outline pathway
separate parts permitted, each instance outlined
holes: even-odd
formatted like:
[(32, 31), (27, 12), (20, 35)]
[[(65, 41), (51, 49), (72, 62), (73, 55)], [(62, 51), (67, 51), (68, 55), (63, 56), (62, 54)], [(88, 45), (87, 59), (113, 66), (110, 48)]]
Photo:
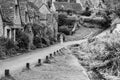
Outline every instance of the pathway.
[(85, 40), (79, 40), (81, 41), (76, 41), (66, 42), (62, 44), (58, 44), (51, 46), (47, 48), (35, 50), (26, 54), (15, 57), (1, 61), (0, 62), (0, 77), (3, 76), (4, 70), (6, 69), (10, 69), (11, 74), (15, 73), (16, 72), (20, 72), (22, 69), (23, 68), (25, 67), (25, 64), (29, 62), (32, 66), (33, 68), (33, 64), (35, 64), (36, 63), (38, 59), (43, 59), (48, 55), (51, 53), (52, 53), (58, 50), (59, 49), (67, 46), (70, 45), (82, 42), (83, 41)]

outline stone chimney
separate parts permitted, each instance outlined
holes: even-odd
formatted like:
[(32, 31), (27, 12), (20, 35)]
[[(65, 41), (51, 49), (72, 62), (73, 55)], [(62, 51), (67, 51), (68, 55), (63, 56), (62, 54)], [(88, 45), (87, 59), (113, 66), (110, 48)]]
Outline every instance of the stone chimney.
[(56, 2), (56, 0), (52, 0), (52, 4), (54, 2)]
[(18, 0), (15, 0), (14, 13), (14, 24), (16, 24), (19, 25), (17, 24), (21, 25), (20, 13), (19, 9)]
[(81, 3), (81, 1), (80, 0), (76, 0), (76, 3)]
[(18, 0), (15, 0), (15, 5), (18, 5)]
[(70, 3), (70, 0), (68, 0), (68, 3)]

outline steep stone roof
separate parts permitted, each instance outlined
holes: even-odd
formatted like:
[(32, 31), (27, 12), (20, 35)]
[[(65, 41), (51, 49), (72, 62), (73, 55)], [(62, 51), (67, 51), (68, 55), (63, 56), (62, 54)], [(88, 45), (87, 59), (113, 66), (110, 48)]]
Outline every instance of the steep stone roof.
[[(80, 0), (81, 3), (84, 8), (88, 6), (91, 7), (93, 7), (94, 6), (91, 1), (92, 0)], [(99, 0), (95, 0), (97, 1)]]
[[(1, 10), (3, 17), (2, 15), (4, 23), (9, 25), (13, 25), (14, 13), (15, 4), (15, 0), (0, 0)], [(22, 2), (22, 4), (24, 3), (28, 0), (19, 0), (20, 6)], [(22, 12), (24, 6), (23, 7), (23, 4), (20, 8)], [(26, 4), (24, 4), (24, 5), (25, 5)], [(23, 15), (23, 14), (22, 13), (22, 15)]]
[(61, 10), (59, 9), (67, 10), (71, 10), (75, 11), (80, 12), (82, 9), (81, 5), (78, 3), (74, 3), (62, 2), (54, 2), (54, 3), (56, 10)]
[(39, 9), (40, 7), (43, 3), (42, 0), (35, 0), (34, 3)]
[(0, 0), (1, 10), (3, 21), (8, 23), (12, 23), (13, 16), (12, 15), (13, 11), (11, 7), (13, 7), (14, 3), (14, 1), (12, 0)]
[[(3, 16), (2, 15), (4, 23), (8, 25), (13, 25), (14, 14), (15, 0), (0, 0), (1, 12)], [(25, 19), (25, 13), (24, 13), (26, 10), (26, 5), (28, 5), (32, 7), (32, 8), (36, 10), (36, 13), (34, 13), (29, 10), (28, 12), (30, 16), (33, 16), (34, 14), (37, 15), (42, 15), (39, 11), (38, 5), (37, 7), (33, 2), (29, 2), (29, 0), (19, 0), (20, 8), (20, 12), (21, 18), (24, 23)], [(39, 17), (42, 18), (44, 17)]]
[(32, 2), (28, 2), (28, 5), (34, 9), (36, 11), (28, 10), (28, 13), (30, 17), (39, 16), (40, 19), (44, 19), (44, 15), (43, 14), (39, 12), (39, 9), (37, 5), (34, 5), (36, 4)]
[(26, 3), (37, 11), (40, 9), (32, 2), (28, 2)]

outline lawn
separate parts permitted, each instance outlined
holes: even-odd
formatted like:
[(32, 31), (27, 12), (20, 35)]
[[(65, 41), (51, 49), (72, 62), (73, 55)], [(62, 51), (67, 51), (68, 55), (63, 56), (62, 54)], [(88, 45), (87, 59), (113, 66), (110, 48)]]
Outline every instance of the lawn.
[(58, 55), (55, 57), (51, 59), (50, 58), (50, 62), (49, 64), (45, 63), (40, 66), (35, 67), (30, 70), (24, 70), (21, 72), (13, 75), (13, 78), (16, 80), (89, 80), (86, 74), (85, 75), (85, 70), (79, 63), (77, 58), (68, 52), (68, 50), (63, 50), (65, 51), (61, 51), (65, 53), (64, 55)]
[(119, 61), (120, 59), (120, 33), (116, 32), (117, 33), (108, 34), (95, 38), (91, 39), (91, 41), (89, 40), (79, 44), (70, 46), (69, 48), (75, 56), (79, 59), (79, 63), (87, 69), (89, 76), (91, 79), (92, 80), (120, 80), (120, 67), (119, 69), (120, 65)]

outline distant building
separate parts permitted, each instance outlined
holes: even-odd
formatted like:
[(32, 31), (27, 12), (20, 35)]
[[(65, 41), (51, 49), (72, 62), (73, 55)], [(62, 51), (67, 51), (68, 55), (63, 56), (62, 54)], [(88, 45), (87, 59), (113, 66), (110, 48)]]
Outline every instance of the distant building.
[(46, 4), (48, 4), (46, 3), (50, 0), (29, 0), (29, 2), (31, 2), (35, 4), (39, 9), (43, 3)]
[(105, 9), (106, 7), (103, 1), (104, 0), (76, 0), (76, 4), (77, 3), (81, 4), (83, 10), (87, 8), (85, 7), (89, 7), (91, 9)]
[(92, 8), (96, 10), (97, 8), (97, 10), (101, 10), (106, 9), (106, 5), (104, 4), (103, 0), (89, 0), (92, 4)]
[(46, 5), (47, 0), (43, 1), (45, 0), (35, 0), (31, 2), (27, 2), (26, 6), (24, 8), (26, 9), (22, 12), (25, 13), (24, 18), (23, 16), (22, 22), (26, 23), (25, 24), (29, 23), (33, 23), (31, 24), (35, 23), (39, 25), (40, 24), (41, 26), (41, 23), (45, 25), (47, 27), (45, 28), (50, 28), (52, 32), (54, 37), (57, 38), (58, 27), (57, 18), (56, 20), (55, 15), (53, 12), (52, 13), (48, 7), (47, 3)]
[(41, 19), (41, 22), (45, 24), (47, 27), (47, 19), (51, 18), (52, 17), (46, 18), (49, 16), (47, 15), (52, 15), (52, 13), (46, 4), (43, 3), (39, 9), (39, 12), (43, 14), (44, 19)]
[[(1, 9), (0, 14), (0, 37), (3, 36), (6, 38), (8, 38), (12, 40), (16, 41), (16, 34), (17, 30), (20, 30), (18, 29), (22, 30), (24, 27), (23, 23), (24, 25), (25, 23), (25, 25), (29, 23), (35, 23), (40, 24), (38, 23), (43, 23), (52, 30), (53, 36), (57, 38), (58, 26), (58, 25), (56, 16), (57, 15), (50, 11), (50, 10), (46, 4), (47, 0), (43, 1), (45, 0), (33, 0), (33, 2), (29, 2), (25, 0), (15, 0), (14, 5), (13, 4), (11, 8), (12, 12), (10, 13), (5, 14), (5, 11), (2, 11), (6, 9), (2, 8), (4, 9)], [(42, 1), (42, 4), (40, 4), (40, 1)], [(7, 14), (7, 18), (6, 16)], [(18, 2), (19, 1), (21, 2)]]
[(58, 29), (58, 23), (56, 17), (57, 14), (54, 13), (50, 11), (50, 10), (46, 4), (44, 2), (40, 8), (39, 7), (39, 12), (43, 14), (44, 14), (43, 19), (40, 20), (40, 22), (44, 24), (49, 28), (50, 28), (53, 34), (53, 37), (57, 39)]
[(39, 16), (40, 12), (39, 14), (39, 9), (34, 3), (30, 2), (27, 3), (27, 7), (26, 20), (28, 15), (28, 22), (31, 23), (35, 23), (36, 21), (37, 19), (38, 21)]
[(70, 13), (74, 14), (81, 13), (82, 9), (82, 7), (80, 3), (76, 3), (62, 2), (58, 2), (56, 1), (52, 3), (51, 11), (58, 13), (68, 13), (68, 14)]

